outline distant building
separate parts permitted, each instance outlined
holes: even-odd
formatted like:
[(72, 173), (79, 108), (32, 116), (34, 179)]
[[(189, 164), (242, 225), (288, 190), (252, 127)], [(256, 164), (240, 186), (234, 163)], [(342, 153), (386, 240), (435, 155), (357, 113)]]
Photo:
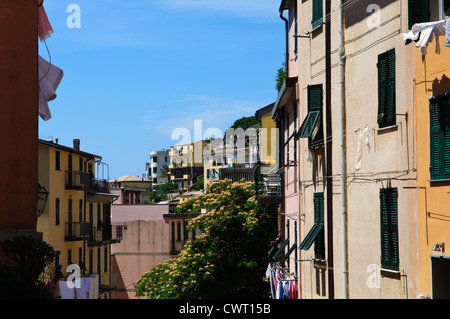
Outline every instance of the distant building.
[(160, 176), (161, 170), (165, 165), (169, 165), (170, 161), (169, 150), (164, 150), (160, 151), (152, 151), (150, 154), (150, 163), (147, 163), (146, 168), (146, 178), (152, 181), (153, 185), (164, 184), (168, 182), (167, 178)]
[(170, 179), (172, 183), (176, 183), (180, 189), (189, 189), (196, 183), (197, 177), (203, 174), (204, 159), (203, 154), (204, 149), (208, 142), (204, 141), (198, 141), (196, 142), (191, 142), (179, 144), (171, 147), (170, 154), (170, 162), (169, 166), (170, 170)]
[(115, 179), (109, 181), (109, 185), (111, 192), (117, 195), (118, 197), (116, 204), (142, 204), (147, 202), (147, 193), (151, 190), (152, 184), (150, 180), (136, 176), (132, 175), (125, 175)]

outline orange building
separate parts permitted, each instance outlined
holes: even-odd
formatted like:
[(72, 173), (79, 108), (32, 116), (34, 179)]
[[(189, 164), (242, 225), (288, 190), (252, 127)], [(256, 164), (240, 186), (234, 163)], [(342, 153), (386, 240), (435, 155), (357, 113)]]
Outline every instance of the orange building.
[(445, 247), (450, 244), (450, 88), (450, 48), (444, 47), (445, 35), (439, 36), (440, 54), (435, 53), (435, 41), (429, 42), (425, 56), (416, 49), (415, 64), (415, 94), (417, 149), (417, 219), (418, 217), (420, 291), (433, 299), (442, 298), (450, 298), (450, 257), (449, 248)]

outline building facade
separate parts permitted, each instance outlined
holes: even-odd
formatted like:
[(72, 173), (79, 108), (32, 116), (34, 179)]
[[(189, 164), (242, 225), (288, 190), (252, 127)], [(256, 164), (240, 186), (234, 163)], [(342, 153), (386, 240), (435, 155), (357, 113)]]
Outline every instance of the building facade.
[[(416, 184), (417, 172), (414, 166), (415, 150), (415, 131), (410, 120), (415, 118), (414, 93), (414, 49), (405, 45), (399, 36), (407, 31), (413, 4), (402, 1), (378, 1), (375, 6), (369, 1), (302, 1), (284, 0), (280, 6), (280, 15), (286, 25), (287, 53), (287, 78), (274, 105), (273, 116), (280, 128), (280, 166), (283, 177), (283, 197), (281, 212), (284, 216), (286, 234), (281, 242), (290, 239), (289, 245), (284, 246), (280, 255), (289, 254), (290, 265), (295, 264), (298, 272), (299, 298), (394, 298), (398, 299), (415, 298), (419, 289), (417, 252), (418, 248), (417, 201), (408, 188)], [(297, 250), (290, 249), (295, 243)]]
[(147, 179), (151, 180), (154, 186), (155, 185), (163, 184), (168, 182), (167, 178), (161, 175), (161, 169), (166, 165), (168, 166), (170, 162), (169, 150), (164, 150), (160, 151), (152, 151), (150, 154), (150, 163), (147, 163), (146, 171)]
[(48, 192), (47, 205), (44, 211), (38, 218), (37, 228), (43, 235), (43, 240), (53, 247), (58, 253), (55, 261), (56, 273), (59, 277), (59, 284), (56, 294), (62, 298), (66, 298), (61, 287), (73, 272), (67, 266), (76, 265), (81, 277), (97, 276), (98, 283), (95, 294), (95, 298), (106, 299), (110, 298), (110, 291), (115, 285), (115, 278), (111, 271), (110, 259), (111, 249), (111, 244), (115, 242), (110, 222), (111, 204), (117, 197), (109, 192), (107, 181), (96, 175), (96, 169), (101, 163), (101, 157), (93, 154), (81, 151), (79, 147), (79, 140), (74, 140), (74, 147), (69, 147), (50, 141), (39, 140), (39, 179), (41, 184)]
[[(450, 49), (442, 46), (446, 40), (445, 36), (441, 34), (439, 38), (440, 48), (440, 54), (436, 54), (436, 46), (435, 41), (428, 42), (425, 54), (420, 54), (420, 50), (415, 47), (415, 69), (416, 75), (414, 83), (416, 116), (414, 122), (417, 134), (417, 154), (414, 167), (417, 167), (417, 184), (408, 190), (417, 197), (417, 212), (419, 247), (420, 292), (429, 298), (450, 298), (450, 255), (446, 246), (450, 243), (450, 233), (449, 229), (450, 216), (448, 208), (450, 204), (450, 180), (449, 153), (450, 142), (449, 138), (450, 118), (450, 72), (449, 67)], [(443, 21), (445, 13), (439, 14), (437, 8), (430, 7), (431, 16), (436, 22)]]
[(203, 174), (204, 159), (203, 154), (204, 149), (208, 142), (204, 141), (192, 142), (180, 143), (171, 147), (169, 155), (170, 155), (170, 162), (169, 166), (170, 172), (170, 181), (177, 184), (180, 189), (189, 189), (196, 183), (198, 176)]

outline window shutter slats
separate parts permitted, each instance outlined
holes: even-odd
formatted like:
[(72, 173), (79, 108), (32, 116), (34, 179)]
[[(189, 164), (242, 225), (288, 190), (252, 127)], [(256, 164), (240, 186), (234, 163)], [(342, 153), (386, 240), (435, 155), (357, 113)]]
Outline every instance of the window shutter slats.
[(414, 24), (418, 23), (429, 22), (429, 0), (408, 0), (408, 19), (409, 29), (411, 29)]
[(430, 100), (429, 112), (430, 120), (430, 177), (432, 180), (445, 179), (450, 179), (450, 98), (446, 96), (438, 98), (434, 98)]
[(396, 116), (396, 112), (395, 67), (395, 48), (389, 51), (379, 55), (378, 59), (378, 116), (377, 121), (380, 127), (384, 127), (392, 125), (395, 125)]
[(380, 236), (381, 240), (381, 264), (382, 268), (394, 270), (398, 270), (399, 266), (398, 225), (398, 194), (396, 188), (389, 188), (385, 189), (380, 189), (380, 228), (381, 232)]

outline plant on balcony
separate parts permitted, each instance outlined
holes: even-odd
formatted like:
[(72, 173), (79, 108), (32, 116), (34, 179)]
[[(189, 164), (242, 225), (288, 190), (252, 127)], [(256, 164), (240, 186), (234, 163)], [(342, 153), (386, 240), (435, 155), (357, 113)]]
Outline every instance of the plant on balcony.
[[(263, 274), (267, 265), (267, 253), (270, 248), (270, 244), (277, 233), (277, 211), (275, 206), (263, 206), (255, 203), (254, 183), (248, 181), (232, 182), (228, 179), (211, 185), (209, 193), (190, 200), (177, 207), (177, 212), (194, 216), (187, 228), (190, 232), (199, 228), (204, 231), (193, 241), (188, 242), (183, 248), (178, 257), (158, 265), (147, 272), (138, 280), (136, 291), (138, 296), (154, 299), (159, 298), (165, 299), (178, 298), (204, 299), (227, 298), (263, 298), (268, 297), (267, 285), (263, 280)], [(202, 208), (207, 208), (210, 213), (198, 215)]]
[(55, 250), (45, 242), (32, 237), (19, 236), (7, 241), (1, 243), (1, 250), (6, 257), (6, 262), (0, 265), (0, 296), (3, 298), (53, 298), (53, 293), (52, 289), (54, 282), (54, 262), (56, 255)]

